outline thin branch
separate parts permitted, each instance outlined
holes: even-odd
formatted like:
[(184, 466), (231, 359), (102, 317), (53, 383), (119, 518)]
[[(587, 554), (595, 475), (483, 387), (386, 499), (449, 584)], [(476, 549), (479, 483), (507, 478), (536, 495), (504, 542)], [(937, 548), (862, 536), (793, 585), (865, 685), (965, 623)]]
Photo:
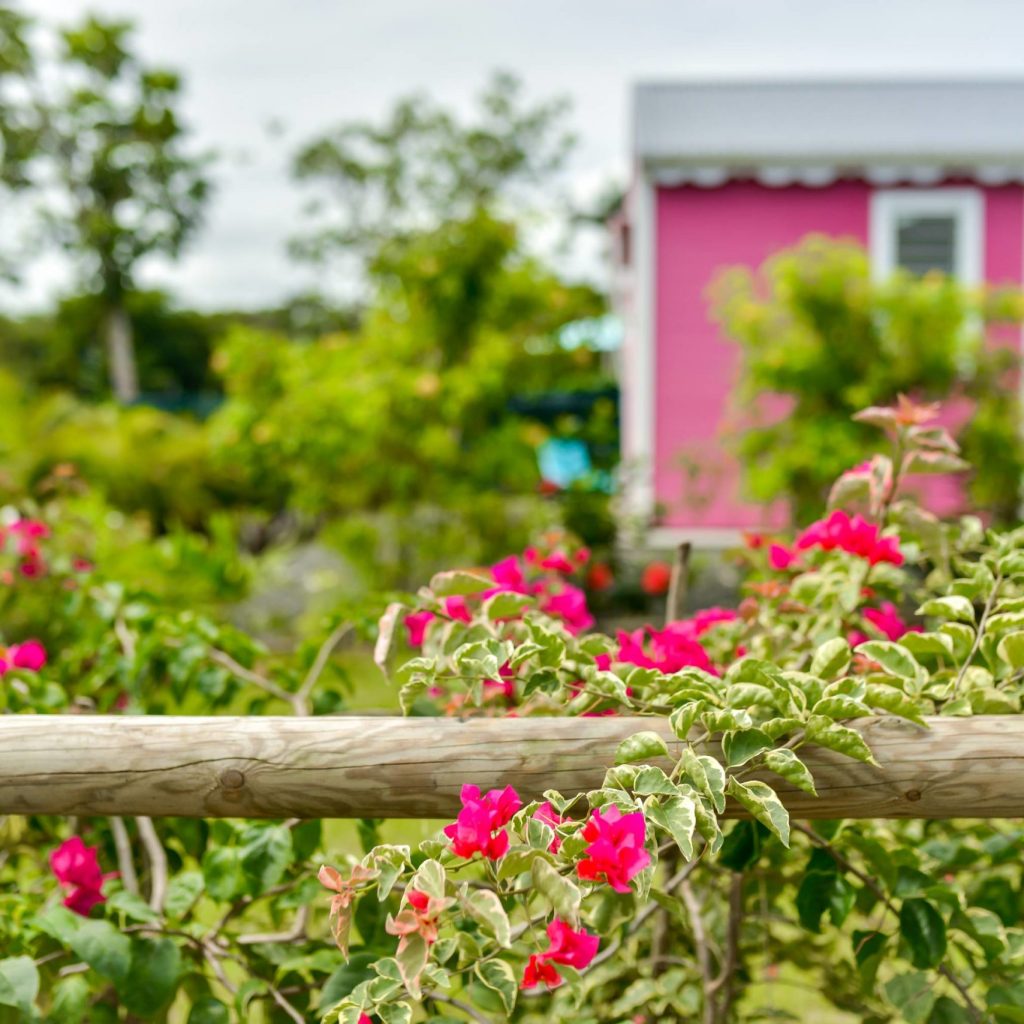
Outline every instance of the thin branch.
[(423, 998), (436, 1002), (440, 1002), (455, 1007), (468, 1015), (479, 1024), (491, 1024), (490, 1019), (482, 1015), (471, 1005), (463, 1001), (435, 990), (423, 993)]
[(710, 998), (715, 996), (719, 990), (723, 990), (721, 1002), (716, 1011), (718, 1019), (725, 1021), (729, 1019), (733, 995), (733, 982), (739, 959), (739, 947), (743, 914), (743, 887), (744, 877), (741, 872), (734, 872), (731, 877), (729, 895), (729, 910), (725, 954), (720, 971), (705, 994)]
[(988, 619), (992, 612), (1002, 579), (1001, 574), (997, 571), (992, 590), (989, 594), (978, 624), (974, 642), (970, 651), (959, 670), (952, 689), (952, 696), (955, 698), (968, 669), (980, 649)]
[[(339, 624), (322, 644), (310, 669), (295, 696), (296, 715), (308, 715), (307, 701), (309, 696), (328, 663), (330, 658), (338, 644), (351, 632), (354, 627), (351, 623), (344, 622)], [(299, 700), (303, 710), (299, 710)]]
[(241, 945), (249, 945), (265, 943), (289, 943), (305, 940), (309, 913), (309, 906), (303, 906), (297, 912), (292, 926), (287, 930), (275, 932), (255, 933), (239, 935), (235, 941)]
[(686, 880), (680, 887), (681, 897), (690, 918), (694, 941), (694, 946), (705, 994), (702, 1018), (705, 1024), (716, 1024), (715, 1004), (710, 991), (714, 981), (707, 938), (703, 920), (703, 909), (691, 885)]
[(209, 656), (211, 660), (225, 668), (236, 676), (256, 686), (271, 695), (294, 706), (294, 695), (259, 673), (243, 666), (226, 652), (219, 649), (212, 649)]
[(131, 841), (123, 819), (119, 815), (108, 818), (115, 847), (119, 873), (125, 891), (135, 895), (139, 894), (139, 885), (132, 854)]
[(150, 817), (141, 816), (135, 819), (140, 839), (145, 849), (150, 866), (150, 889), (149, 906), (158, 913), (162, 913), (166, 896), (168, 880), (168, 864), (165, 850)]

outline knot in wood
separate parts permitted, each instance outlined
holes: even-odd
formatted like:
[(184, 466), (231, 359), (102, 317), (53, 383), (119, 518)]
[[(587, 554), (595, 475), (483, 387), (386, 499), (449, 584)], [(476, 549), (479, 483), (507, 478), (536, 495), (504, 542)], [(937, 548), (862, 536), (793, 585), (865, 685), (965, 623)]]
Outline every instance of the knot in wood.
[(245, 783), (245, 777), (244, 773), (237, 769), (225, 769), (220, 776), (220, 780), (221, 786), (225, 789), (234, 790), (241, 789)]
[(922, 793), (917, 789), (912, 789), (907, 791), (905, 795), (908, 801), (915, 802), (921, 799)]

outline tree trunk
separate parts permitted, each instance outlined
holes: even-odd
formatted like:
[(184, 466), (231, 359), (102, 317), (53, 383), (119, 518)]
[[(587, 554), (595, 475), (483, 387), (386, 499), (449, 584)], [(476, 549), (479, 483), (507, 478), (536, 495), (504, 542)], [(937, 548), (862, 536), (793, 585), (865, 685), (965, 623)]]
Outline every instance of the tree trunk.
[(139, 393), (132, 324), (122, 304), (115, 304), (108, 310), (104, 324), (104, 332), (111, 386), (117, 400), (123, 404), (129, 404), (137, 400)]

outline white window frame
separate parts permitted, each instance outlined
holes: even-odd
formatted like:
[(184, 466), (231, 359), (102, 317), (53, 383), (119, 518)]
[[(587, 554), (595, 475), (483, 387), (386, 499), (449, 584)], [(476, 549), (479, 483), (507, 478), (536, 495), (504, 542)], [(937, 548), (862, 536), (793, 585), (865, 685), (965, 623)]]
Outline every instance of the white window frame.
[(952, 216), (956, 221), (954, 264), (954, 277), (961, 283), (968, 286), (981, 285), (984, 279), (984, 196), (980, 189), (966, 187), (936, 188), (878, 189), (871, 194), (869, 234), (872, 272), (876, 279), (885, 279), (897, 269), (897, 223), (900, 218), (908, 216)]

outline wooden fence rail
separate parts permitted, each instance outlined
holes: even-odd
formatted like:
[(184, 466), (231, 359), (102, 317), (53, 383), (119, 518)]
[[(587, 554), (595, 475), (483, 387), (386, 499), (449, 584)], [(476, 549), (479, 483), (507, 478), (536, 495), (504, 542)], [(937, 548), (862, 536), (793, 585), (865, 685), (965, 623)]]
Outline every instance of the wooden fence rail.
[[(672, 738), (665, 719), (569, 718), (482, 719), (355, 717), (285, 718), (0, 715), (0, 813), (220, 817), (450, 817), (458, 810), (460, 785), (470, 781), (484, 789), (512, 784), (528, 799), (550, 787), (568, 793), (598, 787), (620, 741), (634, 731), (653, 728)], [(926, 730), (892, 718), (866, 719), (856, 722), (881, 766), (867, 766), (816, 747), (802, 751), (818, 785), (817, 799), (771, 778), (793, 815), (805, 818), (1024, 817), (1024, 716), (933, 719)]]

